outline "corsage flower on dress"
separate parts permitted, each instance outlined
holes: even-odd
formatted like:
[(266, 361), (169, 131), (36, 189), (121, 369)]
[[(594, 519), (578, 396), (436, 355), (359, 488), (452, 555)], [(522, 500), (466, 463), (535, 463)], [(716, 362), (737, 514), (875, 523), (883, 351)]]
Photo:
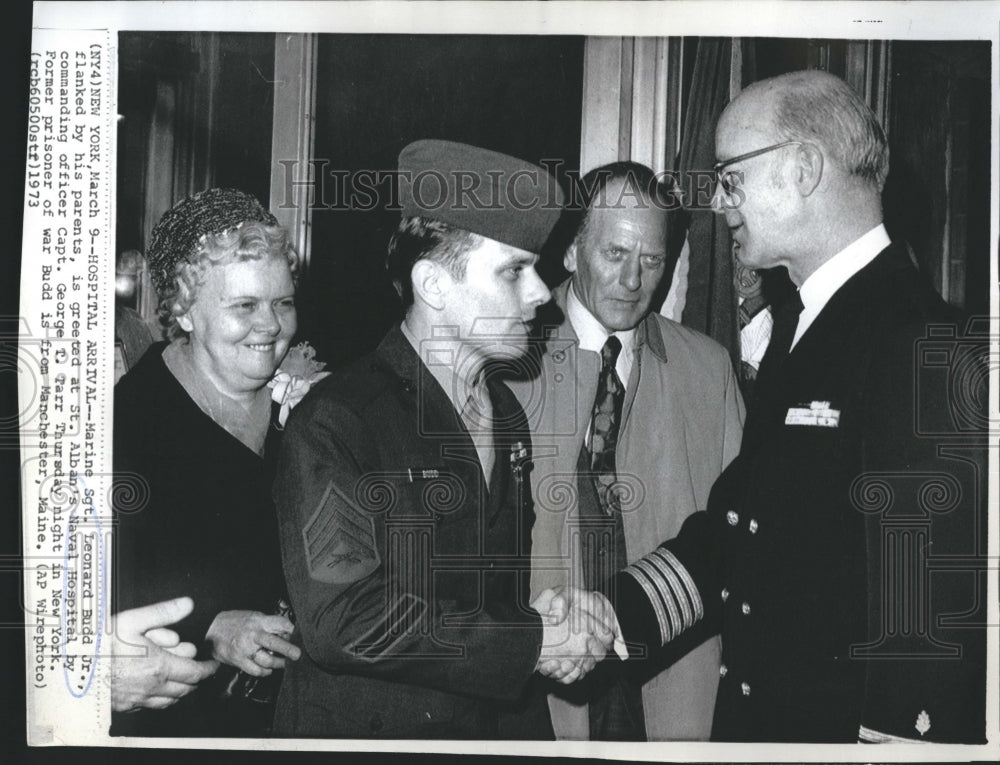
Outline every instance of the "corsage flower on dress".
[(316, 351), (306, 342), (301, 342), (288, 350), (286, 355), (268, 386), (272, 389), (271, 399), (280, 405), (278, 420), (280, 427), (284, 426), (291, 410), (308, 392), (312, 386), (332, 373), (324, 371), (326, 364), (315, 360)]

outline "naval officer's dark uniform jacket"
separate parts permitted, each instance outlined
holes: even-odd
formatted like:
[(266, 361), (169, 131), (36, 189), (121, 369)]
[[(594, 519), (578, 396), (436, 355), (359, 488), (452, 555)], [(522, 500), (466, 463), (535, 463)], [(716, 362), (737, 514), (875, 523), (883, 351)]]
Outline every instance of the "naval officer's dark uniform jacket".
[(542, 694), (532, 694), (532, 677), (541, 648), (541, 617), (529, 607), (531, 496), (528, 480), (530, 442), (522, 409), (505, 385), (489, 382), (494, 419), (495, 466), (487, 490), (475, 446), (452, 403), (398, 328), (388, 334), (376, 351), (324, 381), (295, 409), (286, 429), (275, 490), (285, 575), (296, 620), (295, 641), (305, 649), (299, 662), (289, 663), (277, 702), (275, 733), (282, 736), (424, 738), (552, 738), (551, 724)]
[(905, 739), (954, 742), (984, 741), (985, 497), (984, 435), (982, 342), (961, 342), (964, 327), (913, 268), (903, 247), (892, 245), (847, 281), (832, 297), (786, 358), (761, 371), (740, 454), (714, 485), (707, 511), (690, 516), (678, 536), (616, 576), (618, 612), (626, 640), (652, 651), (703, 618), (720, 628), (724, 653), (712, 736), (714, 740), (848, 742)]

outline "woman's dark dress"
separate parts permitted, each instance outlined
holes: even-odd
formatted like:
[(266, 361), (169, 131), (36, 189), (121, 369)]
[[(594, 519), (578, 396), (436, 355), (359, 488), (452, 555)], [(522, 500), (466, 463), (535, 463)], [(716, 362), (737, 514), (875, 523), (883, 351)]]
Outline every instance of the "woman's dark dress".
[[(208, 658), (203, 637), (219, 611), (246, 609), (272, 613), (284, 592), (276, 518), (271, 493), (278, 439), (274, 408), (262, 459), (202, 412), (161, 359), (166, 343), (153, 345), (134, 368), (116, 385), (114, 411), (114, 449), (116, 533), (114, 555), (115, 611), (146, 605), (184, 595), (194, 598), (194, 613), (173, 627), (183, 640), (198, 645), (200, 658)], [(268, 733), (272, 707), (244, 700), (224, 699), (220, 695), (236, 671), (224, 665), (217, 674), (170, 708), (113, 715), (112, 735), (146, 736), (259, 736)], [(129, 486), (137, 493), (129, 498)]]

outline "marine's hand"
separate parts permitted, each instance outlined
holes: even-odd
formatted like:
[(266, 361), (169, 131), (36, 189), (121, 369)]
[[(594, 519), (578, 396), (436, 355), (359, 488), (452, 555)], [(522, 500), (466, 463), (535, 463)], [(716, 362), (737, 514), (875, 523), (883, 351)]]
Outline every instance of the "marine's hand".
[(588, 674), (620, 638), (620, 632), (612, 606), (602, 594), (572, 588), (544, 591), (532, 605), (543, 617), (543, 644), (537, 667), (540, 673), (565, 684), (572, 683)]
[(197, 684), (214, 673), (219, 665), (214, 661), (195, 661), (196, 649), (191, 643), (181, 642), (177, 634), (165, 627), (186, 617), (194, 607), (190, 598), (183, 597), (121, 612), (113, 618), (111, 690), (112, 710), (118, 712), (134, 711), (141, 708), (160, 709), (170, 706), (196, 688)]
[(287, 659), (298, 660), (302, 651), (287, 640), (293, 630), (293, 625), (286, 617), (278, 615), (268, 615), (255, 611), (226, 611), (218, 613), (206, 635), (215, 659), (235, 667), (255, 677), (269, 676), (274, 669), (284, 668)]

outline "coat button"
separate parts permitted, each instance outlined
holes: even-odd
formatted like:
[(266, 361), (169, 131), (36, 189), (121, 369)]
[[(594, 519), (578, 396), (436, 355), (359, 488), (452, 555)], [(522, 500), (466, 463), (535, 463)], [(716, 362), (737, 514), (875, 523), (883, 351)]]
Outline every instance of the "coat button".
[(727, 512), (727, 519), (728, 523), (732, 526), (736, 526), (739, 521), (739, 515), (734, 511), (731, 510)]
[(721, 599), (724, 604), (728, 599), (730, 593), (729, 592), (727, 588), (723, 588), (721, 592)]
[(383, 726), (383, 721), (380, 715), (376, 714), (371, 719), (369, 724), (372, 731), (377, 733), (382, 730)]
[(750, 684), (746, 682), (742, 682), (740, 688), (741, 686), (741, 691), (744, 696), (749, 696), (751, 692)]
[(744, 615), (749, 615), (751, 612), (751, 608), (748, 602), (744, 601), (741, 606), (741, 610)]
[(728, 673), (728, 669), (726, 665), (725, 664), (721, 664), (719, 669), (719, 673), (721, 677), (725, 677)]
[(756, 519), (751, 519), (749, 523), (749, 530), (751, 534), (755, 534), (759, 527), (759, 525)]

